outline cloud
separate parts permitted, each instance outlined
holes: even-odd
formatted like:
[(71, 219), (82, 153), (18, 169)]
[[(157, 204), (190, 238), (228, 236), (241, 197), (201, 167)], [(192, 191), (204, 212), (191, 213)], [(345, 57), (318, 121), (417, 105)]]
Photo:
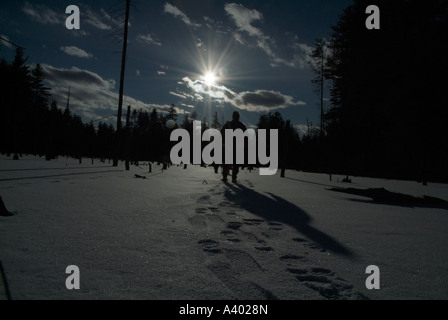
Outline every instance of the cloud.
[(142, 35), (142, 34), (137, 36), (137, 40), (138, 40), (146, 44), (153, 45), (162, 46), (162, 43), (158, 40), (154, 39), (152, 35), (150, 34), (146, 35)]
[[(113, 27), (109, 24), (103, 21), (97, 14), (93, 13), (91, 9), (87, 8), (84, 12), (82, 12), (83, 17), (82, 15), (81, 23), (85, 22), (85, 23), (94, 27), (100, 30), (111, 30)], [(106, 19), (110, 21), (114, 21), (113, 20), (103, 9), (101, 11)]]
[[(195, 100), (203, 100), (205, 96), (218, 102), (219, 103), (228, 103), (239, 109), (254, 112), (263, 112), (287, 108), (291, 106), (307, 105), (302, 101), (295, 101), (293, 97), (275, 91), (263, 90), (257, 90), (253, 92), (248, 91), (237, 93), (223, 86), (214, 85), (210, 85), (201, 80), (194, 81), (185, 76), (182, 80), (184, 85), (193, 91)], [(181, 95), (187, 97), (185, 94)], [(193, 96), (187, 96), (190, 98)]]
[(318, 135), (320, 132), (320, 128), (315, 126), (311, 126), (313, 125), (311, 123), (309, 126), (305, 124), (301, 124), (294, 126), (302, 137), (308, 135), (308, 134), (312, 136), (313, 135)]
[(3, 39), (7, 41), (3, 41), (0, 39), (0, 44), (1, 44), (5, 46), (10, 49), (13, 49), (14, 47), (14, 45), (13, 44), (8, 41), (10, 41), (9, 37), (3, 34), (0, 34), (0, 38), (4, 38)]
[(41, 64), (44, 70), (46, 75), (46, 80), (51, 83), (66, 86), (69, 84), (77, 83), (76, 84), (81, 87), (86, 86), (92, 87), (98, 89), (104, 88), (108, 90), (115, 86), (115, 81), (111, 80), (104, 80), (97, 74), (87, 70), (83, 70), (76, 67), (72, 67), (71, 69), (58, 68), (45, 64)]
[[(226, 13), (231, 17), (240, 32), (241, 31), (247, 33), (251, 37), (255, 38), (256, 46), (263, 50), (267, 55), (273, 59), (275, 63), (271, 65), (275, 66), (280, 63), (286, 64), (284, 60), (277, 57), (272, 48), (272, 46), (275, 46), (275, 42), (268, 36), (264, 34), (262, 30), (252, 25), (253, 22), (259, 21), (263, 21), (263, 15), (258, 11), (254, 9), (249, 9), (240, 4), (232, 3), (225, 3), (225, 9)], [(241, 34), (235, 32), (234, 37), (237, 42), (244, 44)]]
[(182, 94), (171, 91), (170, 90), (169, 94), (183, 99), (187, 99), (187, 96), (186, 96)]
[[(103, 17), (115, 26), (122, 25), (124, 22), (124, 17), (123, 19), (124, 14), (123, 13), (122, 18), (123, 18), (121, 21), (115, 18), (111, 17), (107, 11), (102, 8), (100, 10), (103, 15)], [(130, 23), (129, 24), (130, 26)]]
[(199, 80), (193, 81), (188, 77), (184, 77), (182, 80), (187, 87), (195, 93), (195, 99), (202, 100), (204, 95), (216, 100), (226, 102), (232, 102), (237, 96), (237, 94), (224, 86), (211, 85), (206, 83), (205, 81)]
[(311, 61), (310, 57), (314, 48), (304, 43), (302, 43), (298, 41), (298, 37), (296, 37), (296, 41), (292, 42), (292, 46), (296, 53), (294, 56), (294, 64), (303, 69), (304, 68), (308, 66)]
[(238, 99), (235, 100), (233, 104), (238, 108), (244, 110), (256, 112), (269, 111), (277, 109), (283, 109), (291, 106), (306, 105), (306, 103), (302, 101), (294, 101), (293, 97), (275, 91), (261, 90), (257, 90), (254, 92), (243, 92), (238, 95)]
[(204, 42), (199, 38), (198, 38), (196, 42), (196, 47), (201, 48), (205, 48), (206, 46)]
[(201, 27), (201, 24), (198, 24), (191, 21), (189, 17), (176, 7), (168, 3), (166, 3), (164, 7), (164, 12), (167, 13), (171, 14), (177, 18), (179, 18), (186, 24), (191, 27), (196, 28)]
[[(25, 2), (24, 6), (22, 7), (22, 11), (26, 13), (29, 17), (38, 22), (44, 24), (56, 24), (65, 25), (65, 21), (67, 17), (65, 11), (61, 13), (52, 10), (44, 5), (40, 5), (30, 4), (29, 2)], [(114, 27), (110, 25), (111, 22), (114, 26), (121, 24), (111, 17), (107, 13), (104, 9), (101, 9), (102, 17), (94, 13), (89, 7), (81, 9), (81, 22), (94, 27), (101, 30), (110, 30)], [(86, 35), (88, 34), (84, 31), (78, 32), (75, 34)]]
[(69, 55), (81, 58), (91, 58), (94, 56), (79, 48), (75, 46), (62, 46), (64, 47), (60, 47), (60, 50)]
[[(69, 87), (71, 91), (70, 98), (70, 107), (73, 112), (83, 117), (84, 121), (96, 120), (108, 115), (115, 116), (118, 106), (118, 94), (115, 89), (116, 84), (114, 80), (104, 79), (96, 73), (87, 70), (83, 70), (76, 67), (71, 67), (70, 69), (60, 68), (45, 64), (41, 64), (46, 74), (46, 81), (50, 85), (53, 98), (62, 105), (66, 102), (68, 89)], [(129, 96), (124, 96), (124, 106), (131, 105), (133, 109), (141, 109), (149, 112), (156, 108), (161, 112), (168, 112), (171, 106), (167, 105), (153, 104), (147, 103)], [(180, 114), (190, 113), (178, 107), (176, 111)]]
[(252, 23), (255, 21), (263, 19), (263, 15), (258, 11), (254, 9), (252, 10), (248, 9), (241, 4), (231, 3), (225, 3), (225, 9), (226, 13), (231, 16), (237, 26), (241, 30), (246, 31), (249, 35), (260, 38), (264, 38), (265, 36), (261, 30), (253, 26)]
[(225, 27), (222, 21), (217, 21), (207, 16), (204, 16), (205, 25), (210, 29), (214, 31), (215, 32), (223, 34), (227, 34), (228, 32)]
[(162, 71), (157, 71), (157, 74), (160, 75), (166, 75), (166, 72)]
[[(311, 57), (312, 53), (315, 48), (304, 44), (297, 43), (296, 42), (295, 47), (302, 51), (306, 55), (305, 62), (309, 65), (311, 64), (313, 67), (319, 69), (320, 67), (318, 62), (313, 60)], [(324, 38), (323, 39), (323, 47), (324, 59), (328, 59), (331, 55), (330, 41)]]
[(246, 44), (242, 37), (239, 33), (234, 33), (233, 38), (234, 36), (235, 41), (236, 41), (241, 44), (244, 45)]
[(253, 22), (262, 22), (264, 18), (261, 12), (254, 9), (249, 9), (240, 4), (232, 3), (225, 3), (225, 12), (231, 17), (237, 28), (237, 32), (234, 32), (234, 37), (235, 41), (243, 45), (247, 44), (241, 33), (245, 33), (255, 40), (255, 45), (266, 53), (271, 58), (271, 67), (277, 67), (281, 65), (293, 68), (305, 68), (307, 65), (307, 58), (311, 48), (305, 44), (297, 42), (298, 37), (293, 38), (295, 41), (292, 46), (294, 53), (291, 58), (287, 59), (279, 57), (277, 51), (279, 47), (273, 39), (264, 33), (261, 29), (254, 26)]
[(43, 5), (33, 5), (26, 1), (24, 5), (21, 10), (34, 20), (40, 23), (45, 24), (65, 24), (65, 19), (64, 14), (59, 14), (54, 11)]

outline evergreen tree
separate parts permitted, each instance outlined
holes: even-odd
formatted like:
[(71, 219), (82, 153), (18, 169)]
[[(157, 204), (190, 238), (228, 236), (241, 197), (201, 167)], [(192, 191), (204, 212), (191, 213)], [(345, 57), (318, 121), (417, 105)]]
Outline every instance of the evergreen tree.
[(212, 122), (211, 128), (217, 129), (220, 130), (222, 126), (222, 125), (219, 120), (218, 116), (218, 112), (215, 112)]
[[(445, 129), (448, 118), (443, 95), (445, 85), (440, 79), (446, 76), (448, 70), (447, 61), (448, 47), (444, 38), (448, 29), (448, 2), (440, 0), (427, 1), (423, 7), (418, 0), (377, 1), (357, 0), (346, 9), (338, 22), (334, 27), (330, 43), (331, 55), (327, 64), (333, 87), (331, 91), (331, 100), (334, 107), (327, 114), (329, 140), (333, 146), (333, 151), (342, 169), (361, 174), (378, 175), (397, 178), (422, 178), (426, 176), (448, 179), (447, 158), (444, 151), (446, 148)], [(365, 9), (369, 4), (375, 4), (381, 9), (381, 30), (368, 30), (364, 27), (366, 18)]]
[(177, 118), (178, 118), (176, 109), (175, 108), (174, 104), (173, 103), (170, 107), (169, 114), (168, 112), (167, 119), (168, 119), (172, 120), (176, 122), (177, 122)]
[(316, 75), (312, 82), (315, 87), (315, 92), (319, 95), (320, 99), (320, 134), (323, 135), (325, 131), (324, 120), (324, 86), (327, 75), (326, 62), (328, 54), (328, 50), (327, 45), (323, 39), (315, 39), (315, 47), (310, 56), (310, 64), (315, 75)]
[(181, 128), (186, 130), (189, 131), (190, 131), (191, 128), (192, 130), (192, 121), (190, 120), (190, 116), (189, 114), (185, 114), (183, 121), (181, 124)]
[(31, 74), (31, 87), (33, 91), (34, 95), (34, 103), (39, 107), (47, 107), (48, 99), (50, 95), (50, 89), (44, 86), (45, 74), (43, 69), (40, 64), (36, 64), (36, 66), (32, 69)]

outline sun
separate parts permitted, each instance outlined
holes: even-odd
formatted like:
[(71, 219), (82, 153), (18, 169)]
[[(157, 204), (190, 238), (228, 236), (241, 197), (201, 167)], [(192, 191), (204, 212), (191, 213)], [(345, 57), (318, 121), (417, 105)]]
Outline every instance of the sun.
[(212, 85), (216, 83), (217, 78), (214, 73), (210, 72), (206, 72), (202, 77), (205, 83), (209, 85)]

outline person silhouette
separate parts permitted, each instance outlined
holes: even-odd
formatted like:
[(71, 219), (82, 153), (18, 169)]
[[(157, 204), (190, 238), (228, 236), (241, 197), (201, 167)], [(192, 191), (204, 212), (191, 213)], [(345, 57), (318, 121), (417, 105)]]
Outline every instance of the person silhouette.
[[(241, 129), (244, 133), (247, 129), (246, 127), (240, 120), (240, 115), (238, 111), (234, 111), (232, 115), (232, 120), (227, 122), (221, 129), (221, 134), (223, 138), (223, 155), (225, 155), (225, 130), (232, 130)], [(232, 183), (237, 183), (237, 176), (239, 171), (239, 167), (236, 163), (236, 148), (234, 144), (233, 160), (233, 164), (229, 164), (223, 163), (223, 181), (226, 182), (227, 178), (230, 173), (230, 168), (232, 171)]]

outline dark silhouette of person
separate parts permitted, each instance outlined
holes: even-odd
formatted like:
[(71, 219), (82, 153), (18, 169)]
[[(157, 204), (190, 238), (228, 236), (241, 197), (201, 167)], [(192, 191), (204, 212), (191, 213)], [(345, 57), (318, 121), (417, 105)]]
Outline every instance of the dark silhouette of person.
[(235, 183), (237, 182), (237, 176), (239, 171), (239, 167), (236, 163), (236, 147), (234, 144), (233, 160), (233, 164), (225, 164), (225, 130), (232, 130), (241, 129), (244, 133), (247, 129), (246, 127), (240, 120), (240, 115), (238, 111), (234, 111), (232, 115), (232, 121), (229, 121), (222, 127), (221, 132), (223, 139), (223, 160), (224, 158), (223, 165), (223, 181), (227, 181), (227, 177), (230, 173), (230, 169), (232, 169), (232, 182)]

